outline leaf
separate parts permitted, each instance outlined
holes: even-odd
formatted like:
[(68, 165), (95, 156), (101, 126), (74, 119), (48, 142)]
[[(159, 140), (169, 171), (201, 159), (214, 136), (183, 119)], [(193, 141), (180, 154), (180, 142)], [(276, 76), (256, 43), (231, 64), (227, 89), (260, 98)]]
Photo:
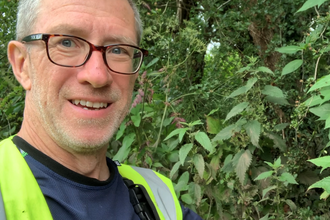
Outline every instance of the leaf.
[(324, 98), (323, 100), (320, 95), (313, 95), (305, 101), (303, 103), (305, 106), (310, 107), (311, 107), (322, 104), (324, 102)]
[(205, 168), (205, 164), (203, 156), (200, 154), (196, 154), (193, 158), (193, 162), (196, 168), (201, 179), (203, 179), (203, 176)]
[(123, 140), (123, 144), (119, 150), (113, 158), (113, 160), (118, 160), (120, 162), (124, 161), (128, 156), (130, 151), (131, 151), (131, 145), (135, 139), (135, 133), (130, 133), (130, 134), (125, 136)]
[(216, 133), (220, 132), (220, 123), (219, 119), (214, 119), (214, 118), (210, 116), (206, 116), (207, 132), (210, 134), (218, 134)]
[(319, 92), (320, 92), (320, 95), (314, 95), (304, 102), (305, 105), (311, 107), (322, 104), (330, 100), (330, 86), (326, 86), (328, 87), (322, 87)]
[(292, 72), (296, 70), (303, 64), (303, 60), (299, 59), (292, 61), (285, 66), (282, 71), (282, 74), (281, 75), (283, 76)]
[(220, 157), (221, 159), (223, 152), (221, 148), (218, 153), (219, 154), (214, 155), (211, 160), (210, 164), (209, 164), (211, 169), (215, 172), (214, 173), (218, 171), (220, 167)]
[(239, 88), (232, 92), (227, 98), (230, 98), (235, 97), (244, 93), (246, 93), (246, 86), (243, 86)]
[(185, 171), (180, 177), (178, 180), (178, 183), (181, 183), (182, 181), (183, 185), (187, 185), (189, 181), (189, 172), (187, 171)]
[(234, 127), (235, 131), (235, 132), (239, 132), (241, 129), (241, 127), (247, 123), (247, 120), (244, 118), (240, 118), (235, 124), (235, 129)]
[(147, 64), (146, 68), (148, 68), (155, 64), (156, 63), (157, 63), (160, 58), (158, 57), (156, 58), (155, 58), (150, 62)]
[(179, 178), (177, 183), (174, 188), (176, 193), (178, 194), (182, 191), (184, 191), (188, 189), (189, 174), (187, 171), (183, 173)]
[(131, 118), (135, 127), (139, 127), (141, 120), (141, 115), (139, 114), (135, 115), (132, 115)]
[(209, 116), (213, 114), (218, 111), (219, 111), (219, 108), (215, 109), (214, 109), (206, 116)]
[(258, 180), (262, 180), (267, 178), (271, 176), (273, 176), (271, 175), (275, 172), (271, 170), (272, 171), (267, 171), (262, 173), (258, 175), (259, 176), (255, 178), (254, 181)]
[(327, 177), (311, 185), (308, 189), (309, 190), (315, 188), (321, 188), (325, 190), (329, 195), (330, 193), (330, 176), (328, 177)]
[(258, 71), (267, 73), (275, 75), (274, 74), (272, 70), (271, 70), (267, 67), (261, 66), (263, 67), (258, 67), (257, 70)]
[(252, 67), (248, 66), (245, 66), (247, 67), (244, 67), (238, 70), (237, 73), (241, 73), (245, 71), (250, 69)]
[(180, 161), (177, 161), (172, 168), (170, 172), (170, 179), (172, 179), (174, 174), (177, 172), (180, 166)]
[(273, 168), (276, 169), (280, 167), (281, 165), (281, 157), (279, 157), (274, 163)]
[(199, 206), (203, 196), (202, 191), (200, 185), (199, 185), (196, 183), (192, 182), (191, 184), (190, 182), (191, 190), (193, 193), (195, 197), (196, 202), (194, 203), (198, 206), (197, 207)]
[(244, 183), (245, 178), (245, 174), (248, 169), (250, 165), (252, 160), (252, 156), (250, 151), (248, 150), (247, 150), (239, 157), (237, 165), (235, 170), (237, 175), (239, 179), (241, 184), (243, 185)]
[(288, 206), (289, 206), (291, 211), (295, 212), (297, 210), (297, 206), (296, 205), (292, 200), (288, 199), (285, 200), (285, 201)]
[(195, 202), (194, 201), (189, 193), (185, 193), (187, 194), (183, 194), (181, 197), (181, 200), (185, 203), (191, 205)]
[(326, 119), (325, 128), (326, 129), (330, 127), (330, 116)]
[(326, 200), (329, 196), (330, 194), (325, 191), (321, 194), (320, 199), (322, 199)]
[(262, 192), (263, 196), (262, 195), (263, 199), (267, 193), (272, 190), (277, 188), (277, 186), (271, 186), (263, 190), (263, 194)]
[(289, 105), (288, 101), (284, 98), (280, 98), (271, 96), (266, 96), (265, 99), (270, 102), (277, 104), (284, 105)]
[(203, 122), (201, 120), (197, 120), (189, 124), (192, 126), (199, 125), (203, 125)]
[(317, 5), (320, 7), (325, 1), (328, 1), (326, 0), (309, 0), (304, 3), (304, 4), (296, 13), (304, 11)]
[(273, 133), (269, 132), (270, 133), (266, 133), (266, 136), (271, 139), (272, 139), (274, 143), (274, 147), (280, 148), (279, 149), (283, 152), (284, 152), (288, 149), (287, 148), (285, 141), (282, 138), (277, 135)]
[(179, 134), (184, 131), (185, 132), (189, 129), (187, 128), (178, 128), (180, 129), (176, 129), (171, 132), (164, 140), (165, 141), (174, 136), (178, 134)]
[(275, 49), (275, 51), (286, 54), (293, 54), (297, 52), (302, 50), (302, 48), (298, 46), (285, 46), (287, 47), (283, 47)]
[(247, 122), (247, 123), (244, 127), (247, 133), (250, 138), (252, 144), (257, 147), (261, 147), (259, 145), (259, 141), (261, 130), (261, 125), (258, 121), (254, 120)]
[(320, 157), (315, 159), (306, 160), (316, 165), (317, 166), (321, 166), (322, 168), (323, 169), (319, 172), (322, 173), (323, 170), (330, 167), (330, 156), (322, 156), (324, 157)]
[(236, 125), (234, 124), (232, 124), (228, 126), (221, 130), (212, 140), (212, 142), (215, 142), (216, 141), (229, 139), (233, 134), (235, 131)]
[(188, 154), (191, 150), (193, 146), (193, 145), (191, 142), (190, 144), (186, 144), (180, 148), (179, 152), (179, 156), (181, 165), (184, 165), (185, 160)]
[(195, 136), (196, 141), (200, 143), (203, 147), (203, 148), (207, 150), (211, 153), (215, 152), (214, 151), (214, 147), (213, 147), (211, 142), (209, 138), (205, 132), (197, 132), (197, 134)]
[(280, 131), (284, 129), (289, 125), (291, 124), (289, 123), (283, 123), (276, 125), (274, 128), (275, 130)]
[(257, 78), (250, 78), (247, 83), (246, 86), (246, 92), (245, 93), (249, 91), (258, 80)]
[(232, 171), (233, 169), (232, 161), (233, 157), (233, 156), (234, 155), (230, 154), (225, 158), (224, 164), (221, 169), (221, 171), (226, 172), (224, 173), (228, 173)]
[(227, 98), (231, 98), (242, 94), (245, 93), (250, 90), (257, 81), (259, 79), (255, 78), (250, 78), (245, 86), (243, 86), (237, 89), (228, 96)]
[(243, 111), (248, 107), (249, 103), (247, 102), (243, 102), (233, 107), (229, 113), (228, 113), (224, 122), (235, 116)]
[(125, 131), (126, 127), (126, 123), (123, 122), (120, 126), (120, 127), (116, 135), (116, 140), (119, 140), (121, 138)]
[(326, 104), (324, 104), (320, 106), (308, 109), (311, 111), (309, 112), (311, 112), (317, 116), (321, 118), (318, 119), (322, 120), (326, 120), (330, 115), (330, 104), (328, 103)]
[(321, 54), (326, 53), (330, 51), (330, 45), (328, 45), (328, 46), (321, 49), (320, 52)]
[(262, 94), (267, 95), (274, 97), (283, 98), (285, 97), (282, 91), (282, 90), (275, 86), (268, 85), (267, 84), (261, 92)]
[[(179, 136), (179, 142), (181, 143), (183, 138), (185, 134), (188, 129), (186, 128), (181, 130), (180, 129)], [(186, 131), (186, 129), (187, 129), (187, 130)]]
[(325, 76), (321, 78), (310, 88), (308, 92), (310, 92), (321, 88), (330, 86), (330, 75), (326, 75), (328, 76)]
[(268, 213), (259, 220), (269, 220), (269, 213)]
[(298, 184), (295, 179), (295, 177), (291, 174), (287, 172), (284, 172), (284, 174), (283, 172), (279, 178), (279, 180), (283, 182), (287, 182), (291, 184)]

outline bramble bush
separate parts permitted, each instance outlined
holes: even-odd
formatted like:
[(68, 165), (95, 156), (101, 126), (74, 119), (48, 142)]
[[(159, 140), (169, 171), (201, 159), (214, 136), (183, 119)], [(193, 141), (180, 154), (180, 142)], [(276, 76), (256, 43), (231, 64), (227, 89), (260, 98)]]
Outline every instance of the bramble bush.
[[(248, 219), (310, 219), (317, 220), (330, 218), (327, 198), (330, 192), (329, 183), (329, 134), (330, 119), (329, 90), (330, 80), (329, 73), (329, 0), (297, 0), (267, 1), (260, 0), (198, 1), (185, 0), (177, 1), (165, 1), (137, 0), (145, 26), (144, 39), (141, 46), (150, 52), (142, 67), (137, 81), (131, 110), (111, 142), (107, 155), (119, 161), (156, 170), (172, 179), (177, 195), (183, 203), (207, 220)], [(2, 1), (0, 5), (2, 13), (1, 32), (0, 71), (0, 132), (1, 139), (17, 132), (21, 123), (24, 104), (24, 92), (17, 84), (8, 65), (5, 46), (9, 40), (14, 39), (15, 9), (17, 1)]]

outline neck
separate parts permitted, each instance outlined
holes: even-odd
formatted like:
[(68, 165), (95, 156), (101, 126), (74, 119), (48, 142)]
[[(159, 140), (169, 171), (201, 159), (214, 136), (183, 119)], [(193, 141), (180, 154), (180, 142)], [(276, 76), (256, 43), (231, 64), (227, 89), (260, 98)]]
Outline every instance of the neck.
[(95, 152), (87, 154), (78, 153), (67, 149), (62, 147), (53, 140), (44, 130), (40, 131), (41, 129), (36, 130), (34, 129), (43, 126), (24, 120), (20, 131), (18, 135), (34, 147), (56, 161), (71, 170), (85, 176), (103, 181), (107, 180), (109, 178), (110, 174), (106, 161), (106, 152), (107, 148), (106, 146)]

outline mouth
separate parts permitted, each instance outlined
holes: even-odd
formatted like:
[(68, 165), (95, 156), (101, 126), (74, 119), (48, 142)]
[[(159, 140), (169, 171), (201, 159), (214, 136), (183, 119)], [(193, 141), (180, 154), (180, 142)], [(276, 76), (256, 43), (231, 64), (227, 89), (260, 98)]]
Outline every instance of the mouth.
[(82, 108), (85, 110), (99, 110), (107, 108), (110, 104), (109, 103), (99, 102), (94, 102), (83, 100), (79, 100), (75, 99), (70, 101), (72, 104)]

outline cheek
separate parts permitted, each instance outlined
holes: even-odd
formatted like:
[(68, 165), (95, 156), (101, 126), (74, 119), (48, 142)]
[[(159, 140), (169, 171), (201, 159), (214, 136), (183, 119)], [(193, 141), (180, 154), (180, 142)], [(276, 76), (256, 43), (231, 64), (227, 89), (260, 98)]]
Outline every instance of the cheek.
[(41, 100), (42, 105), (45, 106), (51, 102), (56, 101), (59, 97), (64, 84), (65, 84), (67, 80), (67, 76), (71, 76), (65, 71), (59, 71), (59, 69), (55, 66), (51, 64), (48, 64), (48, 68), (42, 68), (43, 64), (39, 66), (40, 68), (34, 70), (33, 75), (34, 73), (33, 79), (32, 90), (35, 95), (39, 96)]
[(120, 90), (121, 90), (122, 94), (129, 95), (132, 93), (134, 86), (135, 81), (136, 79), (136, 75), (128, 76), (122, 75), (124, 76), (118, 75), (120, 76), (116, 75), (117, 76), (113, 76), (113, 80)]

